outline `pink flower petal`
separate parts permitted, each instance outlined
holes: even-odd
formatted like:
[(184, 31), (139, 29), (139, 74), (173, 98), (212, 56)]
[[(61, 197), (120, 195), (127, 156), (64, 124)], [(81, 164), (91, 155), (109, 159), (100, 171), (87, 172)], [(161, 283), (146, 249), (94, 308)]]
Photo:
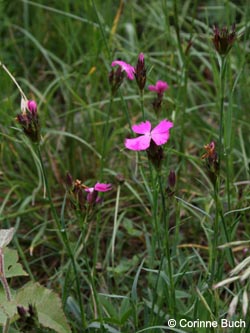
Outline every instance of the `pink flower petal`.
[(136, 124), (132, 126), (133, 133), (134, 132), (138, 134), (143, 134), (150, 133), (151, 129), (151, 123), (148, 121), (144, 121), (146, 122), (141, 122), (140, 124), (136, 125)]
[(28, 110), (32, 112), (32, 113), (36, 113), (37, 111), (37, 105), (35, 101), (33, 100), (28, 100), (27, 103)]
[(102, 192), (106, 192), (111, 190), (112, 189), (112, 185), (110, 184), (100, 183), (96, 183), (96, 185), (94, 187), (95, 191)]
[(93, 193), (94, 189), (94, 187), (90, 187), (92, 188), (86, 188), (84, 189), (86, 192)]
[(140, 53), (138, 57), (138, 59), (140, 62), (144, 62), (144, 54), (142, 53)]
[(125, 71), (127, 75), (128, 79), (132, 80), (134, 79), (134, 75), (135, 71), (134, 67), (129, 64), (126, 63), (126, 62), (118, 60), (114, 60), (116, 61), (113, 61), (111, 65), (112, 67), (117, 65), (121, 67), (122, 71)]
[(150, 145), (151, 138), (150, 135), (146, 135), (148, 134), (144, 135), (143, 135), (137, 138), (130, 139), (126, 139), (125, 141), (125, 145), (128, 149), (137, 151), (146, 150)]
[(153, 85), (149, 85), (148, 88), (150, 91), (157, 91), (156, 88), (157, 87)]
[(151, 132), (151, 136), (153, 140), (157, 145), (161, 145), (167, 142), (169, 138), (170, 132), (169, 134), (169, 129), (173, 127), (173, 123), (165, 119), (166, 120), (162, 120)]
[(167, 90), (169, 88), (168, 84), (164, 81), (158, 80), (160, 81), (157, 81), (155, 86), (153, 85), (149, 85), (148, 88), (150, 91), (154, 91), (158, 93), (159, 94), (163, 94), (165, 90)]

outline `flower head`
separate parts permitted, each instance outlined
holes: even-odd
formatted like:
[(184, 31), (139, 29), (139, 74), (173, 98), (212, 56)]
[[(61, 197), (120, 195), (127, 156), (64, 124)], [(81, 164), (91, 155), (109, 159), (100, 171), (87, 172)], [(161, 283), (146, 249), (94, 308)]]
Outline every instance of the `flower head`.
[(18, 122), (22, 127), (25, 134), (34, 142), (39, 142), (40, 138), (40, 126), (38, 114), (37, 109), (37, 105), (35, 101), (31, 100), (24, 100), (22, 97), (21, 104), (21, 108), (22, 112), (21, 113), (17, 115), (16, 119)]
[(213, 140), (212, 142), (204, 146), (204, 148), (207, 152), (206, 153), (202, 155), (202, 159), (206, 159), (206, 158), (214, 160), (218, 159), (217, 158), (217, 154), (215, 150), (215, 143)]
[(163, 81), (160, 80), (156, 82), (155, 86), (153, 85), (149, 85), (148, 89), (151, 91), (155, 91), (158, 95), (163, 95), (163, 94), (169, 87), (167, 83)]
[(236, 32), (236, 27), (234, 23), (232, 26), (231, 32), (229, 32), (227, 27), (222, 27), (224, 28), (220, 29), (216, 26), (214, 26), (213, 31), (213, 36), (212, 40), (215, 48), (218, 53), (223, 56), (227, 54), (231, 50), (232, 46), (235, 41), (237, 37)]
[(112, 185), (111, 184), (99, 183), (100, 182), (96, 183), (94, 187), (87, 187), (86, 186), (85, 191), (88, 192), (87, 198), (87, 202), (90, 204), (93, 204), (101, 202), (101, 198), (99, 197), (98, 196), (98, 192), (106, 192), (111, 190), (112, 189)]
[(204, 146), (204, 148), (206, 151), (206, 153), (202, 155), (202, 159), (205, 159), (206, 163), (206, 167), (208, 172), (209, 177), (213, 184), (215, 185), (219, 169), (219, 166), (218, 155), (215, 149), (216, 147), (215, 143), (213, 140), (212, 142)]
[(120, 60), (116, 60), (112, 62), (111, 66), (113, 67), (117, 65), (121, 67), (121, 70), (126, 72), (128, 79), (133, 80), (134, 78), (135, 70), (133, 66), (129, 64), (128, 64), (125, 62)]
[(112, 95), (116, 95), (115, 94), (121, 85), (124, 79), (125, 75), (126, 74), (122, 71), (121, 67), (117, 67), (117, 69), (115, 71), (112, 69), (109, 74), (109, 81), (111, 88)]
[(33, 114), (37, 113), (37, 105), (35, 101), (33, 100), (28, 100), (27, 103), (27, 107), (29, 111)]
[(86, 206), (90, 206), (93, 208), (96, 204), (101, 202), (103, 200), (99, 197), (98, 196), (98, 192), (106, 192), (112, 190), (112, 185), (110, 184), (101, 183), (97, 182), (94, 186), (95, 187), (89, 187), (85, 185), (82, 181), (77, 179), (75, 180), (74, 181), (70, 173), (67, 173), (66, 178), (66, 183), (68, 191), (70, 196), (71, 202), (74, 208), (79, 209), (83, 211), (88, 207)]
[(173, 127), (173, 123), (165, 119), (160, 122), (152, 131), (151, 128), (151, 123), (148, 121), (143, 122), (137, 125), (133, 125), (132, 128), (133, 132), (138, 134), (142, 134), (142, 135), (136, 138), (128, 139), (125, 140), (125, 145), (128, 149), (137, 151), (149, 149), (151, 143), (151, 139), (155, 144), (155, 145), (159, 146), (166, 143), (168, 140), (170, 135), (169, 130)]

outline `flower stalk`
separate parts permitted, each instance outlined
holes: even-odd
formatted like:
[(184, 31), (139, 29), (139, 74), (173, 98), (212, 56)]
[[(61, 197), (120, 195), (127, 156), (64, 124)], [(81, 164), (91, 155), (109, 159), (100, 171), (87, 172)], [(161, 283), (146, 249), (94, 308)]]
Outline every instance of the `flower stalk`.
[(52, 198), (49, 184), (47, 174), (46, 168), (45, 168), (42, 157), (40, 144), (36, 145), (37, 150), (37, 154), (40, 162), (43, 175), (47, 195), (51, 210), (53, 218), (54, 218), (56, 225), (61, 237), (61, 240), (66, 249), (72, 264), (76, 282), (77, 294), (78, 294), (79, 304), (83, 328), (86, 328), (86, 320), (84, 311), (83, 307), (83, 303), (81, 295), (80, 282), (73, 253), (72, 252), (67, 235), (66, 231), (62, 226), (54, 205)]

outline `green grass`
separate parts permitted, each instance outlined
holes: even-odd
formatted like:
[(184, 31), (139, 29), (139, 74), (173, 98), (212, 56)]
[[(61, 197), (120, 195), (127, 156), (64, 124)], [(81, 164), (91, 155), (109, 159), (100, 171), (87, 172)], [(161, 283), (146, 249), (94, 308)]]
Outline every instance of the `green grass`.
[[(250, 179), (249, 68), (249, 32), (250, 4), (244, 1), (126, 1), (119, 12), (120, 1), (28, 1), (0, 2), (1, 32), (0, 60), (11, 72), (28, 98), (36, 100), (41, 123), (41, 153), (44, 166), (42, 171), (36, 146), (25, 137), (15, 119), (20, 110), (20, 93), (2, 67), (0, 74), (1, 89), (0, 156), (0, 212), (1, 228), (16, 227), (16, 234), (12, 246), (17, 248), (21, 262), (32, 279), (52, 289), (60, 295), (65, 313), (73, 332), (168, 332), (167, 323), (168, 318), (194, 320), (219, 320), (227, 317), (233, 298), (238, 294), (239, 300), (231, 320), (245, 320), (247, 327), (237, 332), (248, 332), (250, 325), (248, 316), (244, 316), (243, 306), (249, 294), (249, 280), (235, 281), (213, 290), (213, 285), (230, 277), (230, 271), (248, 256), (248, 244), (230, 251), (239, 244), (218, 248), (228, 242), (240, 242), (249, 240)], [(165, 117), (174, 122), (169, 141), (163, 146), (165, 155), (160, 176), (149, 163), (145, 152), (132, 152), (123, 147), (125, 138), (131, 136), (130, 124), (138, 123), (143, 120), (139, 91), (135, 81), (125, 80), (112, 101), (108, 79), (112, 61), (119, 58), (135, 66), (139, 52), (144, 52), (147, 69), (147, 86), (159, 80), (167, 81), (170, 88), (166, 91), (160, 115), (155, 115), (152, 105), (155, 94), (144, 89), (144, 118), (150, 120), (154, 126)], [(235, 21), (238, 37), (227, 58), (225, 77), (223, 146), (220, 153), (221, 165), (218, 186), (215, 191), (201, 156), (205, 153), (204, 145), (214, 141), (219, 145), (220, 111), (220, 71), (217, 54), (211, 41), (214, 24), (231, 26)], [(97, 181), (113, 184), (113, 190), (103, 194), (104, 202), (93, 211), (84, 212), (74, 209), (68, 195), (65, 181), (67, 172), (91, 188)], [(174, 194), (169, 196), (167, 190), (169, 170), (174, 170), (177, 177)], [(20, 277), (8, 282), (15, 290), (28, 280)], [(177, 327), (180, 332), (209, 332), (204, 328)], [(44, 182), (44, 173), (47, 174), (51, 198)], [(18, 323), (13, 323), (10, 330), (19, 329)], [(222, 332), (222, 328), (214, 328), (210, 332)], [(234, 328), (227, 328), (226, 332), (236, 332)]]

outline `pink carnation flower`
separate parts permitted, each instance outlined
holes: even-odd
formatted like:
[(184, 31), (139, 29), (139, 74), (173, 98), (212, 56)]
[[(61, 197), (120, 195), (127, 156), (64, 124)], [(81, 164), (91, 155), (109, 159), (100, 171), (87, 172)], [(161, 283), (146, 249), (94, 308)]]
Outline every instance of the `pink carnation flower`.
[(114, 60), (116, 61), (113, 61), (111, 65), (112, 67), (117, 65), (121, 67), (122, 71), (125, 71), (127, 75), (128, 79), (133, 80), (134, 78), (135, 69), (134, 68), (132, 65), (126, 63), (126, 62), (118, 60)]
[(89, 188), (85, 188), (85, 191), (88, 192), (87, 199), (88, 202), (92, 204), (95, 203), (99, 203), (101, 200), (100, 196), (99, 198), (98, 196), (98, 192), (106, 192), (111, 190), (112, 189), (112, 185), (110, 184), (100, 183), (96, 183), (94, 187)]
[(37, 112), (37, 105), (35, 101), (33, 100), (28, 100), (27, 103), (27, 108), (28, 108), (30, 112), (35, 113)]
[(161, 95), (169, 88), (168, 84), (166, 82), (162, 81), (158, 80), (160, 81), (157, 81), (155, 86), (153, 85), (149, 85), (148, 88), (150, 91), (154, 91)]
[(145, 150), (149, 148), (152, 139), (157, 146), (165, 144), (168, 141), (170, 133), (169, 134), (169, 129), (173, 127), (173, 123), (172, 122), (165, 119), (160, 122), (152, 131), (151, 128), (151, 123), (148, 121), (143, 122), (137, 125), (133, 125), (132, 128), (133, 132), (138, 134), (142, 134), (142, 135), (136, 138), (128, 139), (125, 140), (125, 145), (127, 149), (138, 151)]

